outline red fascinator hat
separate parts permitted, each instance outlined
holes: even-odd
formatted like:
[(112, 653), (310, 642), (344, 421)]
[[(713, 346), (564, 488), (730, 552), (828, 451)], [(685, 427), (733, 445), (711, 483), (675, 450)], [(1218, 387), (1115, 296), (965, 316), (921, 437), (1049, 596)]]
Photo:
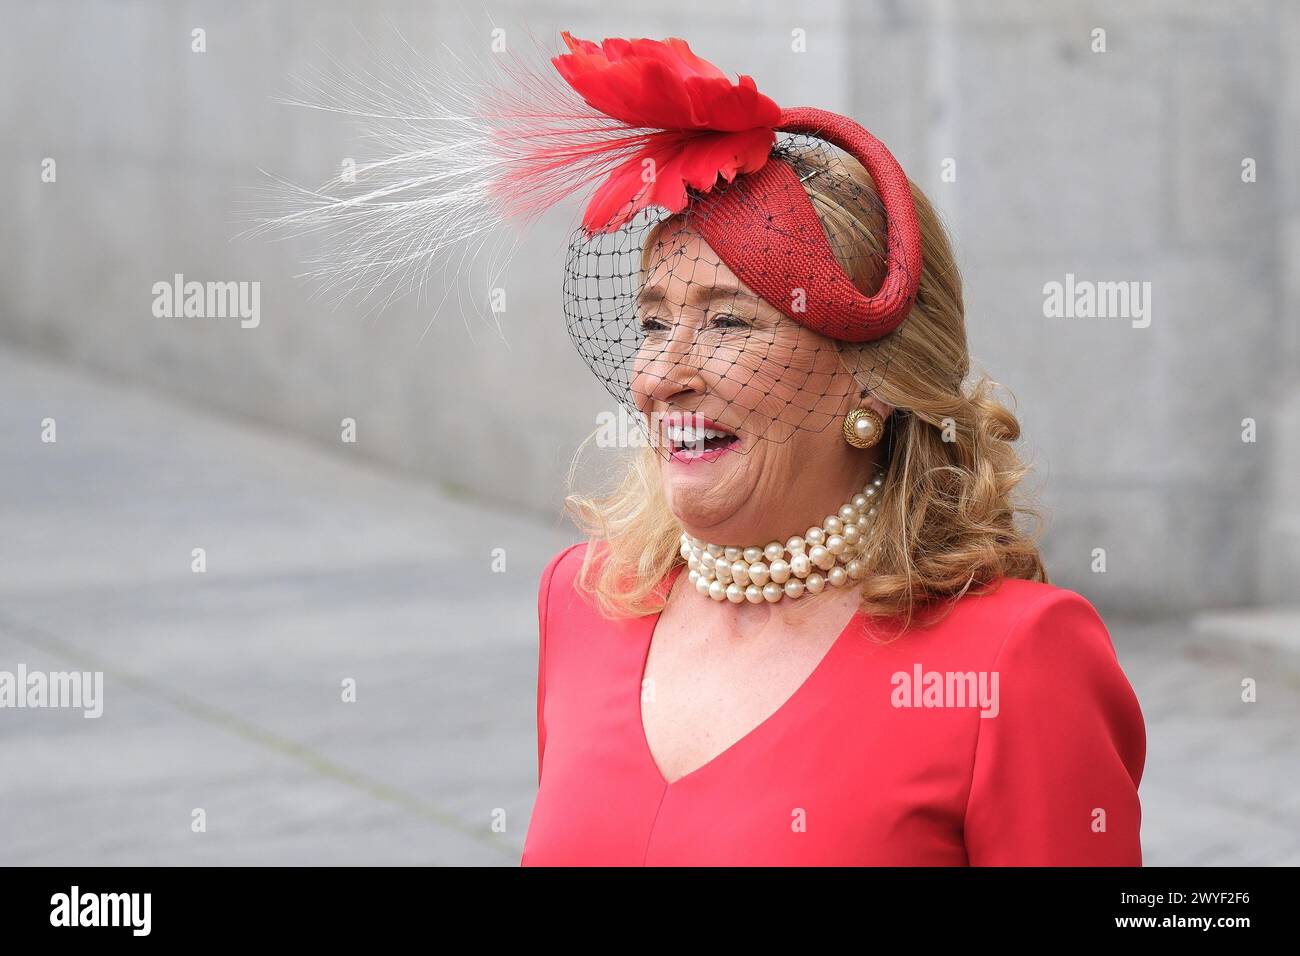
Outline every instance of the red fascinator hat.
[[(625, 228), (639, 211), (653, 207), (675, 214), (709, 194), (708, 215), (696, 217), (699, 232), (740, 280), (791, 318), (829, 338), (849, 342), (873, 341), (895, 330), (907, 316), (915, 297), (923, 261), (920, 236), (909, 180), (887, 147), (848, 117), (812, 107), (782, 108), (758, 90), (752, 77), (742, 74), (734, 84), (721, 69), (694, 54), (684, 39), (606, 39), (598, 44), (561, 33), (569, 52), (551, 59), (556, 71), (585, 104), (610, 122), (598, 131), (575, 127), (576, 142), (559, 143), (554, 125), (515, 127), (500, 141), (513, 161), (509, 173), (492, 186), (521, 212), (531, 212), (598, 179), (603, 180), (586, 205), (581, 224), (589, 236)], [(858, 160), (873, 179), (888, 224), (886, 270), (881, 287), (869, 296), (858, 289), (838, 261), (794, 166), (773, 154), (778, 132), (801, 134), (834, 144)], [(744, 188), (717, 190), (741, 177)]]
[(485, 259), (492, 259), (487, 288), (495, 291), (514, 262), (479, 255), (509, 220), (531, 221), (572, 197), (583, 201), (582, 213), (570, 236), (562, 296), (568, 333), (588, 367), (639, 422), (668, 405), (707, 417), (706, 441), (751, 436), (783, 441), (802, 429), (817, 431), (843, 418), (883, 371), (917, 295), (923, 255), (911, 184), (888, 149), (853, 119), (813, 107), (781, 108), (745, 74), (734, 80), (679, 39), (608, 38), (596, 43), (561, 33), (567, 51), (529, 64), (511, 52), (479, 71), (460, 59), (450, 64), (374, 63), (358, 74), (331, 75), (304, 104), (359, 117), (383, 155), (318, 188), (294, 190), (291, 213), (269, 220), (268, 227), (327, 237), (314, 273), (344, 295), (357, 292), (381, 306), (406, 287), (423, 289), (436, 272), (457, 280)]

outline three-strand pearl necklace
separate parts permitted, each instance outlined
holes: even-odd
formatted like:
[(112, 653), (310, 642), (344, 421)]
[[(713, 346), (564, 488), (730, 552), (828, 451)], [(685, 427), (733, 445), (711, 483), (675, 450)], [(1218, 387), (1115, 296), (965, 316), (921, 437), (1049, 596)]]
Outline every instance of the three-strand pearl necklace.
[(838, 587), (864, 577), (863, 545), (877, 512), (876, 504), (884, 479), (879, 472), (862, 490), (818, 526), (811, 527), (801, 536), (794, 536), (783, 544), (776, 540), (763, 547), (723, 546), (705, 542), (684, 532), (681, 538), (681, 555), (687, 561), (689, 579), (699, 592), (719, 601), (762, 603), (820, 593), (828, 584)]

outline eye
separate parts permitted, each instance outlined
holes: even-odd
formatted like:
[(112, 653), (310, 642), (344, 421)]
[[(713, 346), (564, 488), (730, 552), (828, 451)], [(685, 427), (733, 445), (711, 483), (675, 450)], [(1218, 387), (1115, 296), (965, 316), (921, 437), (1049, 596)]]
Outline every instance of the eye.
[(647, 317), (641, 321), (639, 328), (643, 332), (659, 331), (668, 328), (660, 319), (652, 317)]
[(721, 327), (748, 327), (749, 323), (738, 316), (728, 313), (717, 313), (712, 317), (711, 324)]

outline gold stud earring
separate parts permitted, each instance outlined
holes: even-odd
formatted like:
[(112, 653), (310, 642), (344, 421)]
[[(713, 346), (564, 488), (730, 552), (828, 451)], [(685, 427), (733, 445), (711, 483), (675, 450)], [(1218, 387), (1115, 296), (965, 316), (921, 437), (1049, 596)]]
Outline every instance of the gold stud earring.
[(847, 443), (861, 449), (869, 448), (878, 443), (884, 432), (884, 422), (878, 413), (868, 408), (856, 408), (846, 415), (843, 424), (843, 434)]

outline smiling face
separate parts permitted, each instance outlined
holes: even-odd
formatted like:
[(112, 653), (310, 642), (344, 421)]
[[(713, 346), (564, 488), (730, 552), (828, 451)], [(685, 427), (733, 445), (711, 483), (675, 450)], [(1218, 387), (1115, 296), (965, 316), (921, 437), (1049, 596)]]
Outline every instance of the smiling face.
[(848, 445), (839, 425), (849, 410), (864, 404), (886, 418), (892, 409), (878, 401), (860, 399), (860, 388), (839, 357), (837, 343), (796, 323), (744, 286), (714, 251), (680, 220), (670, 219), (661, 227), (647, 249), (638, 320), (643, 338), (634, 359), (631, 391), (653, 437), (665, 443), (659, 462), (667, 503), (688, 533), (717, 544), (761, 545), (798, 534), (832, 514), (868, 481), (882, 446), (863, 451)]

